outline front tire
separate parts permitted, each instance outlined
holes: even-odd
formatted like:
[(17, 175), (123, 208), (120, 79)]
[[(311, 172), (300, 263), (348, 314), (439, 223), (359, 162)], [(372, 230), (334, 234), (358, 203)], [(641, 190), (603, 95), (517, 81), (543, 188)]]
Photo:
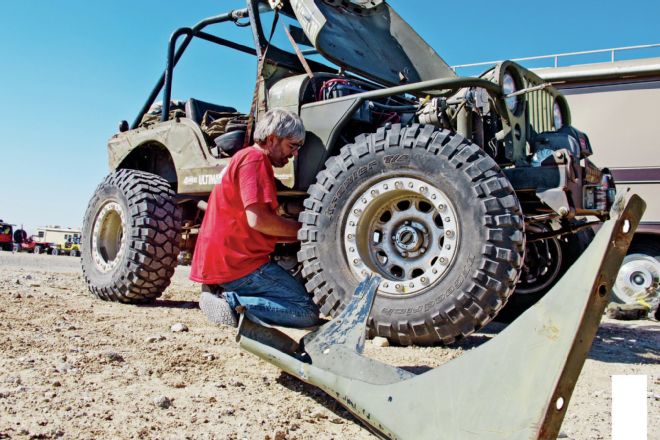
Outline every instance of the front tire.
[(160, 296), (169, 284), (177, 263), (179, 233), (181, 228), (181, 212), (175, 201), (175, 193), (166, 180), (159, 176), (142, 171), (123, 169), (111, 173), (97, 188), (88, 206), (83, 225), (82, 265), (84, 278), (91, 293), (104, 300), (132, 303), (148, 302)]
[(347, 304), (359, 282), (370, 272), (383, 277), (369, 320), (370, 335), (386, 337), (396, 344), (432, 345), (438, 342), (451, 343), (488, 323), (505, 303), (515, 284), (521, 265), (524, 242), (523, 225), (519, 203), (510, 184), (495, 162), (478, 147), (457, 134), (419, 125), (402, 128), (397, 124), (370, 135), (360, 135), (353, 144), (343, 147), (338, 156), (330, 158), (309, 192), (300, 221), (304, 224), (299, 234), (302, 244), (298, 259), (302, 262), (306, 285), (324, 314), (336, 316)]

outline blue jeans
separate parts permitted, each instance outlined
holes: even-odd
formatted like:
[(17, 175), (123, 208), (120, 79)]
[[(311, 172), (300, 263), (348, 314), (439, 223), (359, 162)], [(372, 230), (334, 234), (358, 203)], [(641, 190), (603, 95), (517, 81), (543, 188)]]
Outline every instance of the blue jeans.
[(251, 273), (237, 280), (219, 285), (224, 289), (224, 296), (233, 310), (240, 305), (245, 307), (246, 316), (256, 322), (262, 321), (267, 324), (298, 328), (311, 327), (319, 322), (319, 309), (313, 302), (303, 285), (277, 264), (270, 262), (263, 265)]

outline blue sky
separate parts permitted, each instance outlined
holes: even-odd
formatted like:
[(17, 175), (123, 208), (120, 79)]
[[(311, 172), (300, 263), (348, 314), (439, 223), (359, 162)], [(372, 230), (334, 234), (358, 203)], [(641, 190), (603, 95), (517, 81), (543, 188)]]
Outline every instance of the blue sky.
[[(0, 90), (4, 105), (0, 106), (0, 218), (26, 227), (31, 234), (35, 227), (50, 224), (79, 227), (89, 199), (95, 188), (108, 172), (106, 144), (121, 119), (133, 120), (164, 67), (166, 44), (171, 32), (178, 27), (189, 26), (206, 17), (244, 6), (243, 1), (199, 0), (188, 2), (165, 2), (161, 0), (118, 0), (93, 2), (78, 0), (22, 0), (13, 2), (5, 1), (0, 8)], [(582, 0), (545, 2), (513, 1), (486, 2), (391, 0), (392, 6), (452, 65), (492, 60), (643, 44), (660, 43), (658, 28), (660, 4), (657, 0), (632, 0), (625, 2)], [(176, 69), (173, 98), (195, 97), (248, 110), (257, 63), (252, 57), (199, 42), (192, 46)], [(220, 36), (249, 41), (249, 31), (227, 25), (217, 27)], [(639, 53), (648, 56), (660, 56), (658, 50)]]

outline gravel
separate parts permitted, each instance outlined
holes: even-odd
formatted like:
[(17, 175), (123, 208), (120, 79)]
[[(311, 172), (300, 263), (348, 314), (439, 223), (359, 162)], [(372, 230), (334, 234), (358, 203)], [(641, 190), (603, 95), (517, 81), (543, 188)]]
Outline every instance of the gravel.
[[(269, 439), (371, 439), (376, 438), (339, 404), (317, 388), (304, 384), (236, 346), (234, 330), (209, 324), (196, 306), (200, 286), (187, 280), (188, 267), (178, 268), (171, 285), (160, 300), (148, 305), (136, 306), (102, 301), (89, 294), (82, 279), (78, 257), (0, 253), (0, 438), (93, 438), (103, 440), (118, 438), (182, 438), (183, 433), (191, 438)], [(648, 376), (648, 415), (660, 414), (660, 324), (656, 321), (616, 321), (604, 318), (569, 405), (561, 430), (566, 439), (610, 438), (611, 376), (615, 374), (644, 374)], [(497, 334), (498, 330), (471, 336), (455, 347), (386, 347), (375, 341), (365, 344), (365, 355), (418, 373), (456, 358)], [(660, 418), (649, 416), (648, 433), (660, 432)], [(173, 331), (178, 323), (188, 331)]]

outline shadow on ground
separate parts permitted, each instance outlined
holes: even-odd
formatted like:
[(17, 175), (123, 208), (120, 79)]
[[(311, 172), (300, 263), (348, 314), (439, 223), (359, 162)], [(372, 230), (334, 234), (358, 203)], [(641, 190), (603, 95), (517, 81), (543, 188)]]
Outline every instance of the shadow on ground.
[(199, 308), (198, 301), (192, 301), (172, 300), (160, 299), (152, 302), (141, 304), (136, 304), (137, 307), (154, 308), (173, 308), (190, 309), (194, 309)]
[[(290, 390), (294, 391), (309, 397), (332, 412), (335, 416), (341, 419), (348, 423), (357, 423), (367, 427), (358, 418), (354, 416), (347, 410), (325, 392), (315, 386), (301, 381), (285, 372), (281, 372), (280, 376), (276, 380), (278, 384), (283, 386)], [(309, 414), (306, 416), (315, 416)]]
[(624, 327), (615, 323), (601, 323), (588, 357), (590, 359), (608, 363), (645, 364), (660, 364), (660, 327), (649, 325), (642, 325), (635, 327)]

